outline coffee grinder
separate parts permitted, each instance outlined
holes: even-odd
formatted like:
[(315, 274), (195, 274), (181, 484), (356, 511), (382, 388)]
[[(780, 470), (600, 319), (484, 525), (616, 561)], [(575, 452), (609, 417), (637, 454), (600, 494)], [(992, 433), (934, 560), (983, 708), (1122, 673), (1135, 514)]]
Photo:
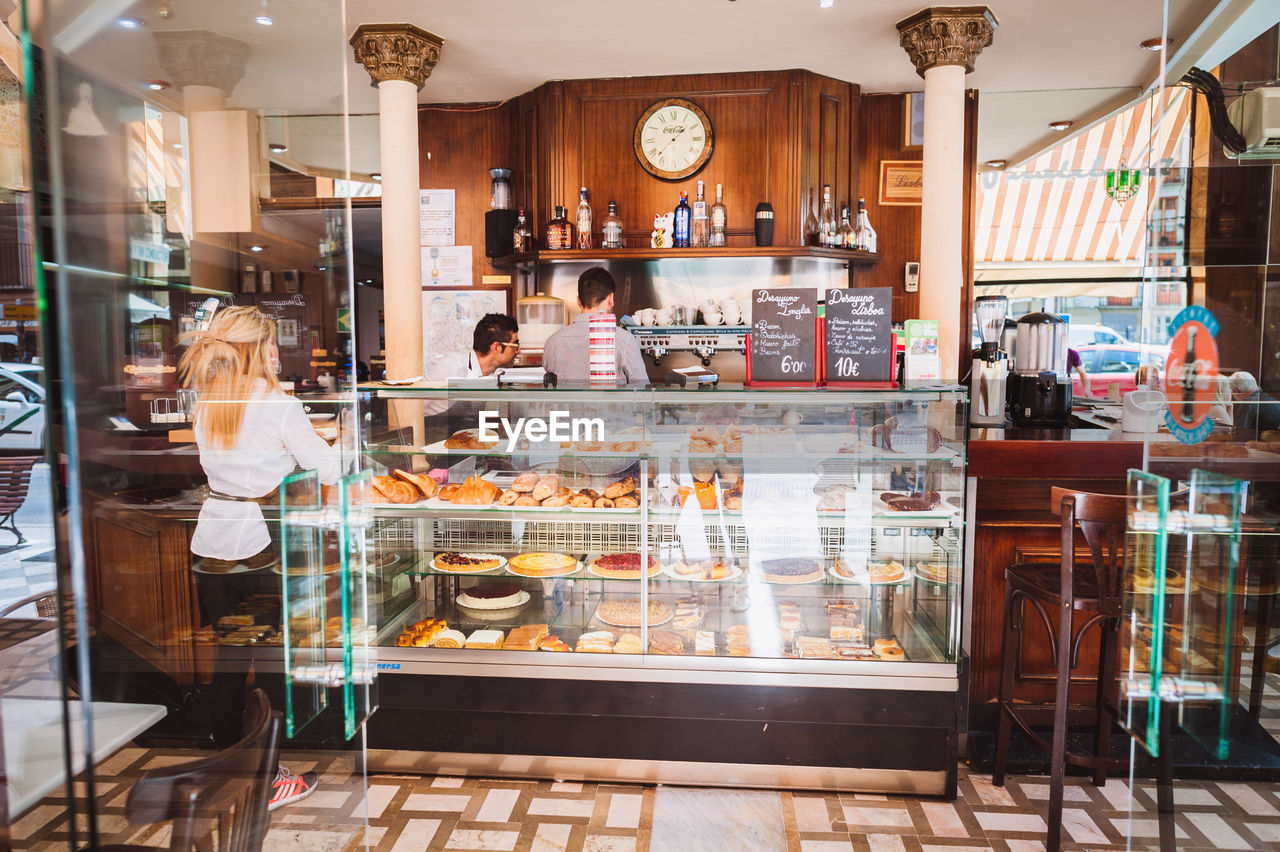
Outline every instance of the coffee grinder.
[(1035, 311), (1020, 318), (1017, 325), (1013, 382), (1010, 401), (1014, 425), (1029, 427), (1067, 427), (1072, 406), (1072, 384), (1066, 370), (1068, 323), (1057, 315)]
[(1000, 427), (1005, 426), (1008, 369), (1007, 354), (1001, 349), (1001, 338), (1008, 309), (1007, 296), (979, 296), (973, 301), (978, 331), (982, 341), (980, 349), (975, 351), (971, 366), (970, 423), (975, 426)]

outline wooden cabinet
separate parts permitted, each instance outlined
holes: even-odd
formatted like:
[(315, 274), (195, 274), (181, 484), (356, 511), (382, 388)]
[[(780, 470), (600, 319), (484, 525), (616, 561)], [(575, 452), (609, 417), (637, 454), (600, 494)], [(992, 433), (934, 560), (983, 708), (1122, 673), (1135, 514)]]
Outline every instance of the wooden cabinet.
[(199, 622), (189, 548), (194, 514), (123, 505), (115, 501), (90, 500), (89, 504), (91, 539), (86, 550), (87, 571), (94, 587), (96, 624), (99, 634), (112, 639), (182, 685), (194, 683), (195, 676), (195, 655), (191, 634)]

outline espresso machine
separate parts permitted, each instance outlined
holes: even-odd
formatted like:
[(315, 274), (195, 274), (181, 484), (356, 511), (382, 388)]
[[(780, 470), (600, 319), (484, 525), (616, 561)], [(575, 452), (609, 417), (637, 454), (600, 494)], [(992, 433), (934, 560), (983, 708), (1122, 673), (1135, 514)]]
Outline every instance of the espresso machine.
[(971, 369), (970, 422), (973, 426), (1001, 427), (1005, 425), (1007, 395), (1008, 361), (1007, 354), (1001, 349), (1001, 338), (1008, 309), (1008, 299), (1004, 296), (980, 296), (973, 301), (978, 331), (982, 341), (980, 349), (974, 352)]
[(1045, 312), (1033, 312), (1020, 317), (1017, 324), (1013, 380), (1010, 392), (1010, 405), (1014, 425), (1026, 427), (1064, 427), (1068, 425), (1072, 404), (1072, 384), (1066, 369), (1068, 323), (1060, 317)]

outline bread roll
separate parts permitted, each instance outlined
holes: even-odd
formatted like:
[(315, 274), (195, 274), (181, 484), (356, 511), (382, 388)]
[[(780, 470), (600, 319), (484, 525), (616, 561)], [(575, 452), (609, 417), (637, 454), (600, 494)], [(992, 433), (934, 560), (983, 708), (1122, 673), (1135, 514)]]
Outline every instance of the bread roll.
[(611, 484), (604, 489), (603, 496), (612, 500), (637, 490), (639, 486), (638, 480), (634, 477), (630, 476)]
[(531, 495), (533, 499), (540, 502), (558, 493), (560, 488), (559, 478), (555, 475), (540, 477), (537, 483), (532, 490)]

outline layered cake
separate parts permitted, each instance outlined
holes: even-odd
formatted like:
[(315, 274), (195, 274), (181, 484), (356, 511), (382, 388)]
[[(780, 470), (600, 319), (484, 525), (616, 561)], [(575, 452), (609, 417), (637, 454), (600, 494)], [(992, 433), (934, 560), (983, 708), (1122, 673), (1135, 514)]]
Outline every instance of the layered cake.
[(815, 559), (801, 558), (780, 558), (762, 561), (761, 565), (766, 581), (774, 583), (806, 583), (820, 579), (823, 574), (823, 566), (821, 562)]
[(551, 577), (562, 576), (573, 573), (578, 569), (578, 561), (564, 554), (545, 552), (533, 552), (518, 555), (511, 557), (508, 563), (508, 570), (514, 574), (531, 577)]
[(472, 632), (467, 638), (465, 647), (469, 649), (499, 649), (503, 647), (504, 634), (502, 630), (483, 629)]
[[(633, 552), (631, 553), (611, 554), (603, 555), (592, 560), (589, 571), (594, 574), (601, 577), (619, 579), (640, 579), (641, 554)], [(647, 560), (647, 576), (655, 576), (660, 570), (660, 563), (651, 553)]]
[(529, 595), (516, 584), (496, 582), (473, 586), (460, 593), (457, 598), (457, 604), (471, 609), (500, 610), (517, 606), (529, 600)]
[(731, 561), (710, 559), (702, 560), (678, 561), (670, 565), (669, 575), (691, 580), (706, 581), (718, 581), (728, 579), (735, 575), (735, 567)]
[(538, 650), (542, 642), (549, 634), (549, 628), (547, 624), (534, 624), (517, 627), (511, 630), (507, 636), (504, 645), (505, 650), (516, 650), (531, 651)]
[(436, 570), (449, 573), (480, 573), (492, 570), (501, 565), (501, 558), (492, 554), (470, 554), (466, 555), (454, 552), (437, 553), (433, 561), (433, 566)]

